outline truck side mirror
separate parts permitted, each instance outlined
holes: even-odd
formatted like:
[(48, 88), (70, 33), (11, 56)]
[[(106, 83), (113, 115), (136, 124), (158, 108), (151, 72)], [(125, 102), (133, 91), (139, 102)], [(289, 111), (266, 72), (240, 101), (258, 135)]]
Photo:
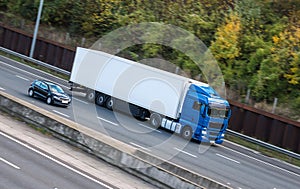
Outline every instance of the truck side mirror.
[(205, 117), (205, 105), (201, 105), (200, 112), (203, 117)]

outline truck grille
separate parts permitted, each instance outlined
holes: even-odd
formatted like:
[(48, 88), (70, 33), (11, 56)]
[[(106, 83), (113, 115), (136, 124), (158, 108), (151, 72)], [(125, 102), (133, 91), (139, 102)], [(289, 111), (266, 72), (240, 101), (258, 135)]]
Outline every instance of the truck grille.
[(218, 123), (209, 123), (209, 127), (207, 128), (211, 129), (215, 129), (222, 130), (224, 126), (224, 124)]

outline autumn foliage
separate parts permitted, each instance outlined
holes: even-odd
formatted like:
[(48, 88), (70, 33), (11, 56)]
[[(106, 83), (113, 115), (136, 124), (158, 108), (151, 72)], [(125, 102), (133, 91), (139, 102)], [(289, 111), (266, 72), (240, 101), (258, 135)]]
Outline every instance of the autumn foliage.
[[(115, 29), (132, 23), (149, 22), (161, 22), (178, 26), (191, 32), (204, 42), (211, 51), (218, 62), (223, 74), (228, 88), (236, 91), (241, 96), (246, 94), (247, 90), (251, 88), (251, 96), (257, 101), (271, 101), (276, 97), (282, 102), (290, 103), (296, 109), (300, 109), (300, 0), (245, 0), (239, 1), (229, 0), (225, 1), (213, 0), (165, 0), (161, 1), (127, 0), (53, 0), (44, 2), (44, 8), (42, 18), (42, 24), (64, 28), (72, 35), (78, 35), (86, 37), (100, 37)], [(146, 44), (141, 46), (129, 48), (126, 54), (134, 56), (131, 58), (163, 57), (179, 66), (195, 78), (202, 72), (189, 59), (182, 54), (169, 48), (153, 44)], [(0, 0), (0, 11), (21, 16), (35, 21), (39, 0)]]

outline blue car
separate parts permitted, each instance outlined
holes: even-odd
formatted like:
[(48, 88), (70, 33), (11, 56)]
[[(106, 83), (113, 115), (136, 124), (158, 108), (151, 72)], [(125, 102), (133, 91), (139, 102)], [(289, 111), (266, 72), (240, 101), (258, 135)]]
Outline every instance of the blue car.
[(28, 90), (28, 94), (30, 97), (34, 97), (36, 96), (40, 98), (45, 100), (47, 104), (53, 104), (62, 106), (66, 107), (71, 103), (71, 99), (69, 95), (65, 93), (63, 89), (58, 85), (52, 82), (44, 80), (34, 80), (31, 84)]

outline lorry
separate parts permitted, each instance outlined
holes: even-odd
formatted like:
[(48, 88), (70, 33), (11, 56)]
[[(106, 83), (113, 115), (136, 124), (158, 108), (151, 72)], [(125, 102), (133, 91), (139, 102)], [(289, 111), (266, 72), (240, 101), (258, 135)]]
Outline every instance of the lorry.
[(212, 87), (205, 83), (194, 80), (172, 73), (148, 66), (137, 62), (96, 50), (77, 47), (70, 78), (71, 90), (84, 92), (88, 100), (100, 106), (103, 106), (110, 110), (119, 111), (129, 113), (137, 119), (149, 121), (150, 125), (155, 128), (161, 127), (176, 133), (177, 134), (188, 140), (195, 139), (202, 142), (221, 144), (224, 138), (224, 134), (228, 125), (228, 121), (231, 113), (228, 101), (222, 98), (218, 94)]

